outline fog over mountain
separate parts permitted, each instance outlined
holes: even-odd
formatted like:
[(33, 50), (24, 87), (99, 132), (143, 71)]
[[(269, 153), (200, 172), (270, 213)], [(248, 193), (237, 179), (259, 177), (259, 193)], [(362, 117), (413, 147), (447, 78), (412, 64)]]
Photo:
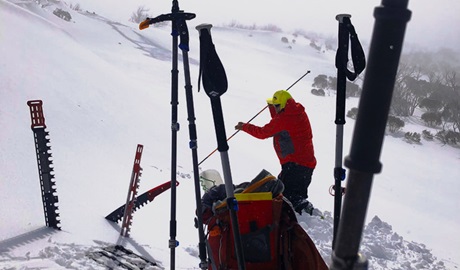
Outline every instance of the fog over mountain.
[[(367, 1), (357, 0), (343, 1), (339, 0), (309, 1), (296, 0), (276, 1), (255, 0), (251, 1), (238, 0), (232, 1), (198, 0), (194, 1), (179, 1), (179, 7), (184, 11), (197, 14), (196, 20), (213, 24), (226, 23), (234, 21), (250, 25), (255, 24), (259, 25), (274, 24), (286, 31), (299, 29), (336, 36), (338, 24), (335, 18), (337, 14), (346, 13), (352, 15), (352, 21), (361, 39), (369, 41), (371, 37), (374, 20), (373, 13), (375, 8), (381, 4), (381, 0), (373, 0)], [(407, 27), (405, 42), (406, 47), (411, 44), (427, 49), (437, 49), (441, 47), (447, 47), (459, 51), (460, 37), (460, 2), (455, 0), (430, 1), (426, 0), (411, 0), (408, 7), (412, 12), (412, 17)], [(128, 1), (119, 1), (101, 0), (97, 1), (85, 0), (74, 0), (84, 9), (93, 10), (100, 14), (109, 16), (122, 22), (128, 20), (131, 13), (141, 6), (148, 8), (152, 16), (171, 12), (171, 1), (132, 0)]]

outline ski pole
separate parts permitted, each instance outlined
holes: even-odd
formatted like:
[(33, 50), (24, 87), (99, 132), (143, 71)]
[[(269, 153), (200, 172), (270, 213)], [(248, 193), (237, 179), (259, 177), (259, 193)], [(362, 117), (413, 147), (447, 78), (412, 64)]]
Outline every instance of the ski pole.
[(208, 24), (201, 24), (196, 27), (200, 34), (200, 74), (203, 78), (203, 86), (206, 93), (210, 98), (215, 128), (216, 136), (218, 144), (218, 149), (221, 154), (221, 160), (223, 169), (226, 195), (226, 200), (230, 216), (231, 226), (233, 233), (236, 254), (239, 270), (245, 270), (245, 263), (242, 243), (237, 216), (238, 204), (234, 195), (234, 188), (232, 180), (228, 154), (229, 147), (226, 139), (226, 135), (222, 108), (221, 103), (220, 96), (226, 92), (228, 84), (224, 68), (215, 50), (210, 31), (212, 25)]
[(342, 213), (337, 234), (337, 238), (332, 255), (332, 270), (367, 269), (367, 261), (358, 253), (371, 191), (373, 175), (381, 171), (382, 165), (379, 160), (383, 142), (393, 91), (407, 23), (411, 16), (411, 11), (407, 9), (408, 0), (382, 0), (382, 4), (374, 9), (375, 22), (369, 52), (369, 62), (364, 79), (362, 92), (349, 156), (345, 160), (345, 164), (350, 170), (347, 183), (347, 195), (344, 199)]
[[(310, 70), (309, 70), (299, 78), (292, 84), (285, 90), (288, 91), (301, 80), (307, 75), (310, 73)], [(253, 120), (259, 115), (266, 109), (268, 108), (268, 105), (266, 105), (266, 106), (253, 116), (247, 123), (249, 123)], [(200, 161), (198, 165), (200, 165), (217, 151), (218, 149), (216, 148), (202, 160)], [(240, 130), (236, 130), (233, 134), (226, 139), (228, 141), (236, 135)]]
[(178, 21), (177, 28), (181, 38), (181, 45), (179, 46), (182, 50), (186, 93), (187, 111), (189, 126), (190, 147), (192, 151), (192, 158), (196, 205), (198, 214), (196, 218), (199, 237), (199, 253), (200, 263), (199, 267), (204, 270), (208, 269), (207, 260), (206, 242), (202, 218), (202, 208), (201, 197), (198, 162), (197, 141), (197, 136), (193, 99), (192, 87), (191, 83), (188, 53), (188, 43), (189, 39), (186, 21), (182, 19)]
[[(140, 30), (148, 28), (150, 24), (166, 21), (172, 21), (172, 54), (171, 87), (171, 128), (172, 132), (171, 155), (171, 209), (170, 232), (169, 249), (170, 247), (170, 269), (175, 269), (175, 249), (179, 244), (176, 238), (177, 231), (176, 208), (176, 203), (177, 197), (176, 193), (177, 171), (177, 132), (179, 131), (178, 114), (178, 47), (184, 50), (188, 50), (188, 44), (189, 40), (188, 33), (181, 32), (186, 28), (185, 21), (190, 20), (196, 17), (196, 15), (192, 13), (186, 13), (180, 10), (179, 10), (178, 0), (172, 0), (172, 6), (171, 13), (167, 14), (163, 14), (151, 19), (149, 17), (138, 26)], [(181, 35), (181, 43), (178, 42), (178, 35)], [(191, 88), (190, 85), (185, 88)]]
[(336, 18), (339, 22), (338, 39), (338, 48), (336, 56), (337, 80), (336, 107), (336, 117), (335, 121), (336, 127), (335, 165), (334, 170), (334, 217), (332, 248), (333, 250), (339, 223), (342, 204), (342, 187), (341, 181), (345, 180), (345, 171), (342, 166), (343, 136), (343, 127), (345, 123), (345, 110), (346, 88), (346, 78), (345, 71), (348, 59), (348, 33), (345, 28), (343, 18), (352, 16), (343, 13), (342, 15), (337, 15)]
[[(193, 102), (193, 98), (188, 55), (188, 44), (185, 46), (181, 46), (182, 53), (183, 57), (184, 73), (186, 85), (185, 84), (188, 117), (189, 125), (190, 147), (192, 151), (192, 157), (194, 181), (195, 193), (195, 197), (197, 209), (197, 214), (196, 218), (199, 236), (199, 253), (200, 263), (199, 267), (204, 270), (208, 269), (207, 260), (206, 242), (202, 218), (202, 207), (200, 185), (200, 180), (198, 163), (197, 140), (197, 135)], [(188, 31), (185, 20), (179, 22), (178, 28), (182, 40), (186, 39), (188, 43)]]
[[(337, 81), (336, 110), (336, 117), (335, 121), (336, 127), (336, 139), (335, 160), (334, 177), (335, 181), (334, 186), (334, 223), (332, 247), (334, 246), (337, 230), (340, 218), (343, 190), (341, 183), (345, 178), (345, 171), (342, 167), (343, 137), (343, 133), (345, 121), (346, 84), (347, 80), (353, 81), (365, 68), (365, 58), (364, 53), (350, 19), (351, 15), (347, 14), (340, 14), (335, 17), (339, 21), (338, 40), (338, 47), (336, 55)], [(349, 46), (349, 38), (351, 41), (351, 51), (354, 69), (354, 73), (347, 69)]]

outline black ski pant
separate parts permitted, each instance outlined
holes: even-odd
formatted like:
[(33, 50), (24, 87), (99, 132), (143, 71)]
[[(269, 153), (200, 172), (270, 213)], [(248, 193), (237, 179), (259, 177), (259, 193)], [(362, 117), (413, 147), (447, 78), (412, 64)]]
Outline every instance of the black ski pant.
[(297, 205), (298, 206), (305, 203), (308, 196), (308, 188), (311, 182), (313, 171), (314, 169), (303, 166), (297, 164), (292, 162), (287, 163), (282, 165), (282, 169), (278, 177), (283, 183), (285, 187), (283, 194), (293, 205), (296, 210)]

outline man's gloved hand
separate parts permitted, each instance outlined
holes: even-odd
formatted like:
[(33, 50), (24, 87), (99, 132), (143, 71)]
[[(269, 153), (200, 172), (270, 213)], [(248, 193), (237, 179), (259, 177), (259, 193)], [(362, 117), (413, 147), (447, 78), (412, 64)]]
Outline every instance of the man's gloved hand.
[(236, 130), (242, 130), (243, 128), (244, 123), (242, 122), (238, 122), (238, 123), (235, 127)]

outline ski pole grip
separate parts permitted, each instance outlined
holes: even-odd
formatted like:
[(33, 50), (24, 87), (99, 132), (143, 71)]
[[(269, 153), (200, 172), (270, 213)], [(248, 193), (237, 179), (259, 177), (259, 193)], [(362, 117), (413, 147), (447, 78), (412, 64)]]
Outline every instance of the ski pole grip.
[(349, 35), (347, 30), (343, 22), (346, 17), (348, 20), (351, 15), (345, 14), (340, 14), (335, 17), (339, 21), (338, 34), (338, 49), (337, 49), (335, 65), (337, 69), (337, 87), (336, 110), (336, 115), (335, 124), (340, 125), (344, 125), (346, 121), (345, 122), (345, 117), (346, 85), (346, 72), (348, 60), (348, 50), (349, 52), (348, 39)]
[(210, 33), (210, 31), (213, 26), (212, 24), (203, 23), (203, 24), (198, 25), (194, 28), (199, 31), (200, 37), (202, 32), (203, 31), (208, 31), (209, 35)]
[(349, 14), (340, 14), (336, 15), (336, 20), (340, 21), (339, 22), (339, 23), (343, 23), (344, 22), (344, 18), (351, 18), (351, 15)]

